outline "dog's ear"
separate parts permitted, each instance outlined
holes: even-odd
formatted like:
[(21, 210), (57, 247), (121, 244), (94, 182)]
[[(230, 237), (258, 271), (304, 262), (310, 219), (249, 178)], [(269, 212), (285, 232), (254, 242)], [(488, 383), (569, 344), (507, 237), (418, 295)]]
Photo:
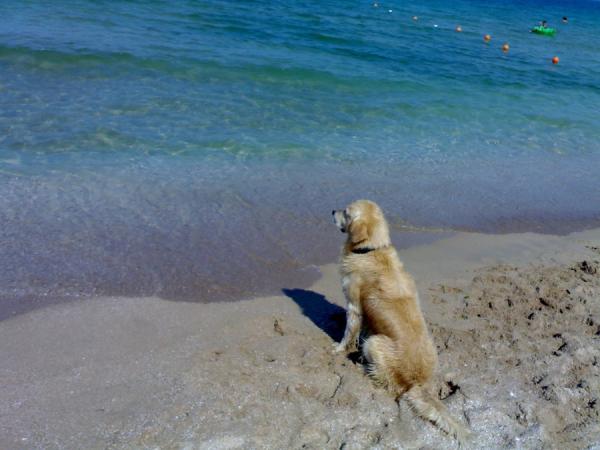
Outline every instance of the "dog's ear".
[(367, 240), (369, 236), (367, 223), (362, 220), (356, 220), (351, 223), (350, 229), (350, 233), (351, 241), (354, 245)]

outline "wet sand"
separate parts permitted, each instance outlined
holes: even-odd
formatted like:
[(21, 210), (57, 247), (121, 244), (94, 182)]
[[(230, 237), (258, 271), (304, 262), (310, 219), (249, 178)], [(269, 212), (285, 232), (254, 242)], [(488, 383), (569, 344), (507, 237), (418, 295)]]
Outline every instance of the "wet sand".
[[(414, 417), (403, 400), (398, 407), (386, 392), (373, 386), (365, 375), (359, 356), (332, 355), (331, 344), (342, 336), (345, 316), (336, 263), (320, 267), (322, 277), (308, 289), (284, 285), (281, 295), (230, 303), (189, 303), (150, 298), (105, 297), (48, 306), (0, 322), (0, 413), (2, 426), (0, 448), (184, 448), (188, 449), (281, 448), (455, 448), (455, 444), (432, 426)], [(600, 440), (598, 391), (600, 382), (600, 229), (560, 237), (534, 234), (485, 235), (465, 233), (402, 251), (400, 256), (417, 280), (425, 315), (440, 353), (439, 394), (453, 414), (473, 429), (472, 448), (593, 448)]]

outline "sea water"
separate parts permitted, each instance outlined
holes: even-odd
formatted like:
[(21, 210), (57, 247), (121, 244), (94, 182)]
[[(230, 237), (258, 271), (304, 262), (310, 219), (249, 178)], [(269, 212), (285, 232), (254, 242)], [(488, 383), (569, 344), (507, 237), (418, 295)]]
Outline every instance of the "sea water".
[[(330, 211), (360, 197), (380, 202), (395, 230), (460, 230), (565, 232), (600, 224), (600, 2), (592, 1), (491, 0), (410, 2), (268, 1), (66, 1), (3, 0), (0, 6), (0, 298), (7, 314), (25, 304), (44, 304), (52, 299), (99, 295), (157, 295), (165, 298), (204, 301), (238, 298), (290, 287), (314, 275), (313, 265), (333, 260), (343, 238), (330, 223)], [(554, 37), (538, 36), (528, 31), (542, 19), (558, 30)]]

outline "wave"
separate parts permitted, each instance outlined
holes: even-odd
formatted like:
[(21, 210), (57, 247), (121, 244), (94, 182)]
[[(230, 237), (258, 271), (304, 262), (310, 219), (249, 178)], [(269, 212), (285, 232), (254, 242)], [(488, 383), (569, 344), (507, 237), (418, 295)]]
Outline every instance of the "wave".
[(154, 68), (160, 69), (162, 67), (167, 68), (168, 64), (163, 61), (152, 59), (146, 59), (138, 57), (130, 53), (122, 52), (63, 52), (55, 50), (39, 49), (34, 49), (26, 47), (12, 47), (0, 45), (0, 63), (19, 66), (21, 68), (37, 70), (58, 71), (75, 67), (79, 69), (83, 69), (98, 66), (133, 65), (141, 67)]
[(404, 88), (413, 90), (424, 87), (421, 82), (402, 79), (394, 80), (364, 76), (343, 75), (328, 71), (290, 65), (260, 64), (247, 63), (226, 64), (210, 59), (203, 60), (187, 58), (168, 59), (158, 58), (147, 58), (124, 52), (66, 52), (54, 50), (4, 46), (0, 45), (0, 64), (27, 70), (70, 74), (75, 73), (79, 76), (94, 77), (118, 76), (126, 74), (134, 74), (138, 71), (150, 71), (177, 78), (199, 82), (208, 81), (233, 82), (241, 80), (260, 83), (317, 88), (329, 88), (338, 91), (368, 91)]

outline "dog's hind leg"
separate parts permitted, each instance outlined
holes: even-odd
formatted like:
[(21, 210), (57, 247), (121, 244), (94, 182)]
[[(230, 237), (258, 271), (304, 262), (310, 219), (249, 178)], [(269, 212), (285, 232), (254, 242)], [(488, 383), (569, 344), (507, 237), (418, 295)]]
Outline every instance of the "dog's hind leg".
[(395, 364), (397, 366), (398, 350), (395, 344), (389, 337), (380, 334), (369, 337), (364, 343), (362, 349), (364, 355), (369, 364), (367, 370), (369, 374), (376, 384), (386, 387), (398, 396), (404, 392), (404, 388), (399, 385), (395, 377)]
[(411, 408), (421, 417), (435, 424), (441, 429), (455, 438), (461, 443), (467, 442), (470, 432), (459, 423), (451, 417), (443, 403), (434, 395), (430, 393), (428, 387), (418, 384), (411, 386), (401, 378), (402, 364), (403, 359), (402, 350), (396, 343), (386, 336), (381, 334), (372, 336), (363, 343), (363, 354), (369, 363), (368, 373), (376, 383), (386, 388), (395, 395), (397, 400), (404, 394)]

